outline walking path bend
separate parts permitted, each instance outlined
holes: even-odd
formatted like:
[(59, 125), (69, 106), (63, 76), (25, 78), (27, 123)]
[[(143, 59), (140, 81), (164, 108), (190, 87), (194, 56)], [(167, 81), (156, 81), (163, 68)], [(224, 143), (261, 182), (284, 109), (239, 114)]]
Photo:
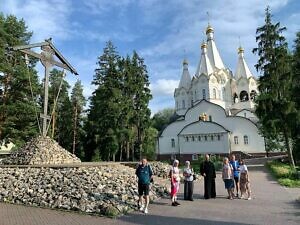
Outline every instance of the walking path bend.
[(294, 200), (300, 196), (300, 188), (288, 189), (281, 186), (267, 173), (264, 167), (249, 167), (253, 195), (254, 199), (249, 201), (240, 199), (230, 200), (226, 199), (226, 192), (219, 173), (217, 176), (217, 199), (203, 200), (203, 180), (195, 182), (195, 202), (180, 201), (181, 205), (177, 207), (171, 207), (169, 199), (161, 199), (155, 202), (150, 205), (148, 215), (138, 212), (131, 213), (116, 219), (111, 219), (103, 217), (92, 216), (68, 212), (30, 207), (25, 206), (0, 203), (0, 225), (88, 225), (101, 224), (114, 225), (118, 224), (131, 225), (138, 224), (165, 225), (170, 224), (175, 225), (180, 224), (191, 225), (195, 224), (212, 225), (276, 225), (300, 225), (300, 204)]

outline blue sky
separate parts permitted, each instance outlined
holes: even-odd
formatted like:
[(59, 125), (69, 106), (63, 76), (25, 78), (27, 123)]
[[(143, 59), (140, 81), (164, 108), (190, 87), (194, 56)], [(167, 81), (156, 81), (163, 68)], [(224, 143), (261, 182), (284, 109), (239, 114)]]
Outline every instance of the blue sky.
[[(134, 49), (144, 58), (148, 69), (153, 97), (150, 103), (152, 113), (167, 107), (174, 107), (173, 93), (179, 82), (182, 70), (182, 61), (185, 56), (189, 60), (189, 72), (194, 75), (200, 56), (200, 44), (205, 38), (204, 32), (208, 22), (207, 11), (210, 15), (210, 23), (215, 31), (215, 40), (221, 56), (225, 65), (234, 72), (236, 67), (237, 59), (237, 49), (240, 41), (245, 50), (245, 58), (253, 74), (257, 74), (254, 68), (257, 58), (251, 51), (256, 46), (255, 37), (256, 28), (264, 23), (265, 6), (270, 5), (274, 21), (279, 22), (288, 29), (284, 34), (291, 48), (296, 31), (300, 31), (300, 2), (296, 0), (272, 0), (268, 1), (260, 0), (184, 0), (67, 0), (0, 0), (0, 11), (6, 14), (13, 14), (26, 21), (29, 30), (34, 32), (32, 42), (40, 42), (47, 38), (52, 37), (55, 45), (75, 68), (79, 73), (79, 78), (84, 86), (84, 96), (89, 97), (95, 88), (91, 84), (96, 66), (97, 57), (101, 54), (106, 42), (111, 39), (121, 55), (131, 54)], [(76, 77), (68, 73), (67, 79), (72, 85), (76, 81)], [(43, 76), (41, 65), (38, 69)]]

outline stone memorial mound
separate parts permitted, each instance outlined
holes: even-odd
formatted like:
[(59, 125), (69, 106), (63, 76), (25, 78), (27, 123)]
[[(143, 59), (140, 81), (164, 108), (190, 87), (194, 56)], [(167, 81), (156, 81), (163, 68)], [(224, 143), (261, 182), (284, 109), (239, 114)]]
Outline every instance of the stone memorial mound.
[(40, 137), (35, 138), (28, 142), (20, 149), (13, 153), (8, 157), (3, 160), (2, 164), (15, 165), (32, 165), (55, 164), (60, 164), (81, 163), (80, 159), (63, 148), (54, 140), (49, 137), (44, 137), (38, 136)]

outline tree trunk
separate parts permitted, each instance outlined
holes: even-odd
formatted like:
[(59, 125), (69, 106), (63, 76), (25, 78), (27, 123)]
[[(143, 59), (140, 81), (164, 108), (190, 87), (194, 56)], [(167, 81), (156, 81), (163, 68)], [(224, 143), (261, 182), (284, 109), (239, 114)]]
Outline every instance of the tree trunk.
[(112, 158), (113, 162), (115, 162), (115, 156), (116, 154), (114, 152), (112, 156), (113, 160)]
[(124, 144), (120, 144), (120, 155), (119, 160), (121, 163), (122, 159), (123, 145)]
[(78, 115), (77, 115), (78, 113), (77, 104), (75, 104), (74, 116), (73, 123), (74, 123), (73, 126), (73, 151), (72, 149), (73, 154), (75, 154), (76, 144), (77, 128), (77, 119)]
[(286, 146), (289, 160), (290, 163), (293, 168), (294, 170), (295, 168), (295, 164), (293, 156), (293, 148), (292, 141), (289, 137), (287, 132), (286, 131), (284, 132), (285, 146)]
[(55, 131), (55, 127), (56, 117), (56, 113), (54, 110), (52, 120), (52, 131), (51, 135), (52, 139), (54, 139)]
[(126, 160), (129, 161), (130, 155), (130, 145), (129, 141), (126, 141)]

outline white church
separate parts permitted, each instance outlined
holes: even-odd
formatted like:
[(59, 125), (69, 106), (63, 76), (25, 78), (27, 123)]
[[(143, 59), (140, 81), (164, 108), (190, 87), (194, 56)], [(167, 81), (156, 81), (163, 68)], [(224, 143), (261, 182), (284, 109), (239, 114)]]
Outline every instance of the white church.
[(201, 57), (196, 72), (192, 78), (189, 73), (187, 60), (183, 60), (183, 70), (179, 85), (174, 92), (176, 114), (178, 118), (164, 129), (158, 137), (157, 152), (158, 159), (165, 160), (176, 158), (180, 158), (186, 160), (193, 160), (197, 159), (199, 154), (204, 154), (206, 153), (224, 155), (234, 152), (251, 156), (265, 153), (265, 145), (264, 138), (259, 133), (257, 125), (258, 119), (254, 113), (255, 107), (254, 101), (258, 93), (257, 79), (251, 74), (244, 57), (244, 51), (242, 47), (238, 47), (238, 60), (236, 69), (234, 74), (225, 66), (217, 48), (214, 38), (214, 30), (209, 24), (206, 30), (207, 37), (207, 41), (202, 43), (201, 48)]

